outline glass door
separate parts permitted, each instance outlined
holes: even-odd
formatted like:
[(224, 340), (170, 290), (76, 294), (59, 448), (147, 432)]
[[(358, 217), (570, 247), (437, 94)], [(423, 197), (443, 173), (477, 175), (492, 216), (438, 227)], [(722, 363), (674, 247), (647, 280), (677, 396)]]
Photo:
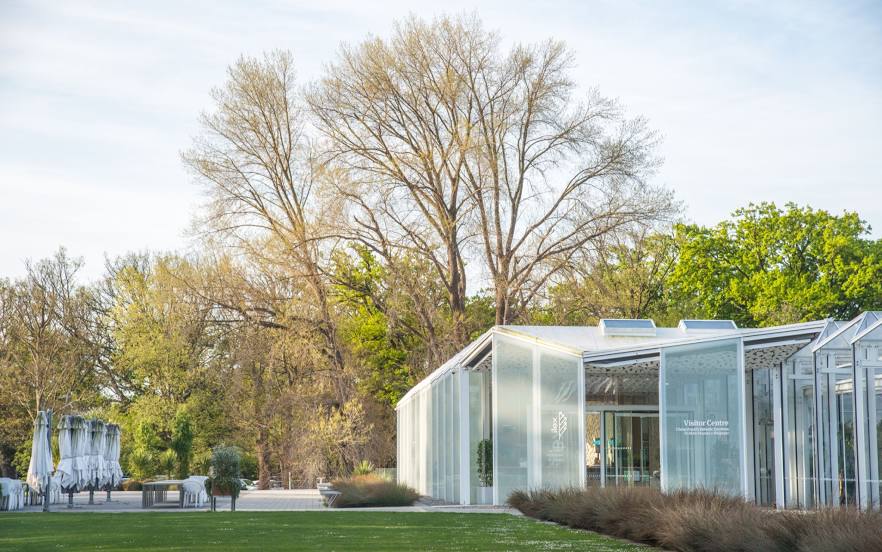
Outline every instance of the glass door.
[(659, 417), (657, 412), (630, 412), (608, 411), (604, 413), (603, 429), (605, 436), (604, 467), (605, 485), (647, 486), (658, 487), (660, 483)]

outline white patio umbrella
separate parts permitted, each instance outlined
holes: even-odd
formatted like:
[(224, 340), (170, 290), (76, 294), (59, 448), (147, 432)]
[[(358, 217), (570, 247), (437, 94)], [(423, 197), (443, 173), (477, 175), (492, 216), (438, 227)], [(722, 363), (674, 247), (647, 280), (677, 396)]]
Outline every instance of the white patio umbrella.
[(48, 420), (45, 412), (39, 411), (34, 423), (34, 433), (32, 443), (32, 449), (30, 462), (27, 474), (26, 481), (32, 490), (37, 493), (48, 492), (50, 479), (53, 469), (53, 463), (52, 454), (48, 439), (49, 439)]
[(66, 416), (61, 417), (58, 427), (58, 434), (60, 459), (56, 469), (56, 475), (59, 476), (60, 486), (66, 490), (76, 489), (78, 482), (78, 476), (75, 469), (74, 463), (73, 437), (74, 433), (72, 416)]
[(89, 483), (89, 459), (91, 438), (89, 425), (86, 420), (79, 416), (73, 416), (72, 420), (73, 434), (72, 443), (74, 462), (74, 474), (77, 480), (76, 484), (77, 490), (83, 490)]
[(108, 424), (106, 428), (106, 438), (105, 459), (107, 474), (107, 478), (105, 483), (110, 488), (114, 488), (121, 482), (123, 475), (119, 462), (120, 450), (120, 428), (115, 424)]
[(93, 420), (89, 423), (91, 431), (90, 437), (89, 470), (89, 484), (93, 489), (97, 489), (104, 484), (106, 477), (106, 468), (104, 454), (105, 450), (106, 430), (104, 422), (99, 420)]

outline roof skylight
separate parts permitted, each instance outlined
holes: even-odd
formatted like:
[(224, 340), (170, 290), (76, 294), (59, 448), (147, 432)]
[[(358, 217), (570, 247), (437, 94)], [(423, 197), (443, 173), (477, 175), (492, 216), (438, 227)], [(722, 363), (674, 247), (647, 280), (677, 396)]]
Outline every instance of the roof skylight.
[(681, 320), (678, 326), (683, 332), (707, 331), (736, 330), (737, 326), (733, 320)]
[(656, 327), (654, 321), (650, 319), (601, 319), (599, 325), (604, 336), (656, 336)]

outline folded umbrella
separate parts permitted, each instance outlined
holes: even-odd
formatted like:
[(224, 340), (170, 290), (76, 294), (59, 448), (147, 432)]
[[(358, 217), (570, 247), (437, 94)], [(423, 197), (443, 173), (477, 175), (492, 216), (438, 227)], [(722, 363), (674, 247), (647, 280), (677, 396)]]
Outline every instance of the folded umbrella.
[(52, 452), (48, 441), (49, 433), (47, 424), (48, 420), (45, 412), (39, 411), (34, 423), (34, 433), (32, 443), (31, 457), (26, 479), (27, 483), (34, 492), (41, 494), (48, 491), (49, 479), (53, 470)]
[(78, 483), (78, 475), (75, 469), (74, 462), (73, 437), (74, 432), (72, 416), (66, 415), (61, 418), (58, 427), (58, 433), (60, 460), (56, 468), (56, 474), (59, 478), (59, 482), (62, 488), (66, 490), (75, 490)]
[(106, 441), (105, 456), (107, 475), (107, 479), (105, 484), (114, 489), (121, 482), (123, 475), (119, 462), (120, 450), (120, 428), (115, 424), (107, 424), (106, 431)]

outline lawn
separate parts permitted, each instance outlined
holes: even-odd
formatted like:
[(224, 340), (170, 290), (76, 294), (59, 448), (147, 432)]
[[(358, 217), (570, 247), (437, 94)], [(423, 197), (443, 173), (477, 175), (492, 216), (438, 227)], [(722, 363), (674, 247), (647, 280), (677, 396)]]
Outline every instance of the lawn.
[(601, 551), (651, 550), (643, 546), (629, 544), (591, 533), (573, 530), (523, 517), (501, 514), (425, 513), (413, 512), (247, 512), (189, 513), (158, 512), (152, 513), (54, 513), (0, 514), (0, 548), (3, 552), (58, 550), (188, 550), (249, 550), (265, 552), (275, 550), (367, 551), (390, 550), (450, 551), (507, 550), (515, 551), (558, 550)]

